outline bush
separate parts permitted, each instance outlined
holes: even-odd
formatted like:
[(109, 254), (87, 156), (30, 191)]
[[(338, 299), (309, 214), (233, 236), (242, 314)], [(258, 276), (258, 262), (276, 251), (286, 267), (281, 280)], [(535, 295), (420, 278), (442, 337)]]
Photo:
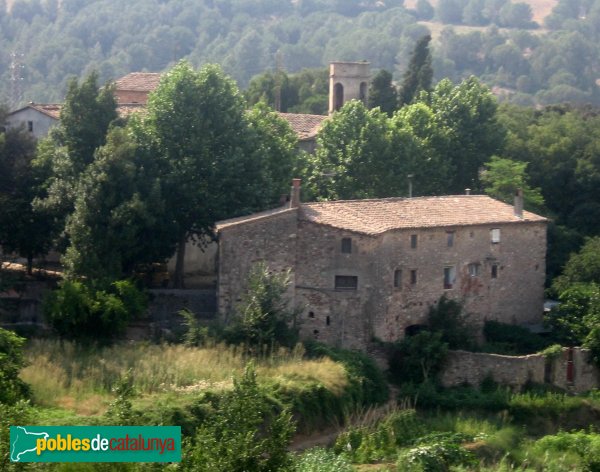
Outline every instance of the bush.
[(444, 472), (448, 471), (451, 466), (475, 466), (477, 462), (473, 453), (461, 446), (457, 439), (448, 437), (450, 438), (423, 438), (423, 443), (400, 454), (397, 463), (398, 469), (403, 471)]
[(25, 363), (23, 352), (23, 347), (25, 339), (18, 336), (13, 332), (0, 328), (0, 403), (8, 404), (12, 405), (19, 400), (28, 397), (30, 393), (28, 385), (23, 382), (19, 377), (19, 372)]
[(111, 284), (107, 290), (100, 290), (92, 288), (79, 281), (64, 280), (58, 288), (50, 293), (44, 298), (43, 309), (47, 321), (61, 337), (76, 340), (109, 340), (123, 335), (129, 321), (138, 316), (145, 310), (147, 303), (146, 296), (129, 281), (118, 281)]
[(387, 382), (383, 373), (369, 356), (361, 352), (336, 348), (313, 341), (305, 342), (306, 354), (309, 358), (328, 357), (334, 361), (342, 363), (347, 371), (350, 384), (348, 390), (349, 400), (353, 406), (366, 406), (383, 403), (388, 399), (389, 393), (389, 388)]
[(294, 472), (351, 472), (354, 470), (351, 464), (344, 455), (337, 455), (332, 451), (321, 448), (314, 448), (304, 452), (296, 460), (293, 468)]
[(463, 308), (462, 304), (454, 300), (448, 299), (445, 295), (441, 297), (436, 305), (430, 307), (428, 315), (428, 327), (430, 331), (442, 333), (441, 340), (448, 344), (449, 349), (459, 349), (470, 350), (475, 347), (475, 343), (473, 327), (469, 325), (467, 316), (463, 312)]
[(398, 383), (407, 383), (405, 382), (421, 383), (435, 378), (442, 369), (447, 356), (448, 348), (448, 344), (442, 341), (442, 332), (421, 331), (417, 334), (406, 338), (394, 344), (389, 355), (389, 369), (392, 380)]
[(198, 429), (194, 444), (188, 447), (182, 465), (183, 470), (204, 471), (246, 471), (250, 472), (265, 471), (282, 471), (291, 469), (292, 459), (286, 448), (295, 429), (290, 412), (285, 410), (278, 412), (258, 385), (253, 365), (249, 365), (241, 379), (235, 379), (233, 391), (224, 393), (216, 402), (214, 413)]
[(484, 325), (484, 335), (486, 339), (486, 343), (483, 347), (483, 351), (511, 355), (521, 355), (539, 352), (551, 344), (551, 341), (531, 332), (527, 329), (516, 325), (508, 324), (496, 321), (486, 321)]
[(266, 346), (271, 350), (276, 344), (292, 348), (298, 341), (298, 330), (295, 324), (297, 312), (288, 308), (288, 303), (284, 296), (289, 284), (289, 274), (271, 274), (267, 266), (263, 262), (254, 266), (248, 278), (246, 291), (234, 315), (233, 323), (224, 333), (226, 340), (235, 344), (246, 344), (256, 349)]

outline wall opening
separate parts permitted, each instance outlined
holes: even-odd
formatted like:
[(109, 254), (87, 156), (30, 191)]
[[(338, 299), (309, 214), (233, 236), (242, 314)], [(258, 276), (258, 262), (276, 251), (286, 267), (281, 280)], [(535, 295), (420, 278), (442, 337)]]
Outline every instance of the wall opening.
[(341, 252), (347, 254), (353, 253), (352, 252), (352, 239), (350, 238), (342, 238), (341, 243)]
[(329, 315), (327, 315), (326, 318), (326, 325), (329, 326), (330, 326), (331, 320)]
[(419, 324), (414, 324), (416, 325), (411, 325), (405, 328), (405, 336), (406, 336), (410, 337), (415, 335), (422, 331), (426, 330), (428, 326)]
[(401, 269), (397, 269), (394, 273), (394, 288), (401, 289), (402, 287), (402, 271)]
[(358, 282), (358, 276), (335, 276), (335, 289), (342, 291), (353, 291), (357, 290)]
[(344, 103), (344, 88), (342, 84), (337, 82), (334, 86), (334, 111), (341, 109)]
[(365, 82), (361, 82), (360, 84), (359, 97), (365, 106), (367, 105), (367, 98), (368, 84)]

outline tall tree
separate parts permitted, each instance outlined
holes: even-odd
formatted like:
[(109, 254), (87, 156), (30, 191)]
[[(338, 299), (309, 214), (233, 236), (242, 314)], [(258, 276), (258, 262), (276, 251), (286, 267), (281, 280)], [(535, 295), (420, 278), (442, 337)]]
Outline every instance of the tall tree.
[[(50, 216), (43, 212), (33, 211), (32, 202), (39, 193), (42, 177), (38, 169), (32, 167), (32, 163), (35, 153), (35, 141), (31, 135), (22, 128), (7, 130), (0, 133), (0, 244), (4, 251), (15, 252), (28, 259), (27, 270), (31, 275), (33, 258), (47, 253), (51, 245), (51, 233), (52, 220)], [(4, 121), (0, 111), (0, 122)]]
[(99, 88), (97, 73), (91, 73), (80, 85), (75, 78), (70, 81), (64, 105), (61, 110), (59, 126), (53, 129), (47, 139), (40, 143), (34, 166), (47, 176), (42, 197), (35, 202), (36, 209), (53, 215), (60, 230), (64, 227), (66, 216), (73, 211), (76, 195), (79, 177), (93, 161), (95, 150), (104, 144), (110, 124), (117, 118), (116, 103), (111, 86)]
[(151, 141), (157, 158), (164, 159), (168, 167), (165, 179), (168, 210), (177, 226), (178, 245), (175, 284), (179, 287), (183, 286), (183, 267), (185, 255), (185, 245), (188, 239), (211, 234), (215, 221), (247, 213), (267, 206), (271, 197), (270, 184), (265, 178), (268, 174), (264, 169), (263, 162), (255, 160), (258, 143), (250, 128), (245, 112), (246, 105), (234, 82), (223, 73), (218, 65), (206, 65), (196, 73), (187, 62), (180, 62), (163, 77), (156, 91), (149, 97), (147, 114), (144, 125), (147, 138)]
[(398, 99), (396, 87), (392, 84), (392, 74), (388, 71), (382, 68), (374, 77), (371, 82), (369, 94), (369, 108), (379, 107), (381, 111), (391, 116), (397, 108)]
[(101, 284), (132, 275), (136, 265), (164, 260), (173, 254), (176, 241), (173, 220), (167, 212), (162, 181), (166, 164), (136, 143), (130, 129), (114, 128), (109, 132), (107, 144), (97, 150), (95, 159), (80, 176), (73, 213), (68, 217), (66, 231), (69, 237), (69, 245), (63, 260), (69, 275), (86, 277), (90, 281)]
[(431, 53), (429, 49), (429, 44), (431, 40), (431, 35), (426, 35), (417, 41), (409, 63), (408, 68), (404, 74), (402, 83), (399, 94), (399, 102), (400, 106), (411, 103), (417, 98), (420, 91), (429, 91), (432, 85), (433, 71), (431, 63)]

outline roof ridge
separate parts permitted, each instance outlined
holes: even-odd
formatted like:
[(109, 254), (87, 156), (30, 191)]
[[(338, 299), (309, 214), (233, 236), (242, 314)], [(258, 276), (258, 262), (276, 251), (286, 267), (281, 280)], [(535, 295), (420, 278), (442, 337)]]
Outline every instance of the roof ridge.
[(463, 197), (485, 197), (495, 200), (488, 195), (482, 194), (472, 194), (468, 195), (462, 194), (457, 194), (455, 195), (420, 196), (416, 197), (387, 197), (379, 198), (359, 199), (337, 200), (329, 200), (313, 202), (302, 202), (302, 205), (334, 204), (350, 203), (355, 202), (373, 202), (396, 201), (407, 201), (431, 199), (439, 199)]

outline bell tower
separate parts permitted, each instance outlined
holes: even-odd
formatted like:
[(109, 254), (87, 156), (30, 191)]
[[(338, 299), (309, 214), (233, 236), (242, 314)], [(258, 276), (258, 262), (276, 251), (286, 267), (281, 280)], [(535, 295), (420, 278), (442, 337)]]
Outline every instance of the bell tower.
[(341, 108), (347, 102), (351, 100), (361, 100), (366, 106), (368, 98), (368, 89), (370, 77), (370, 62), (334, 62), (330, 63), (329, 111), (330, 115)]

